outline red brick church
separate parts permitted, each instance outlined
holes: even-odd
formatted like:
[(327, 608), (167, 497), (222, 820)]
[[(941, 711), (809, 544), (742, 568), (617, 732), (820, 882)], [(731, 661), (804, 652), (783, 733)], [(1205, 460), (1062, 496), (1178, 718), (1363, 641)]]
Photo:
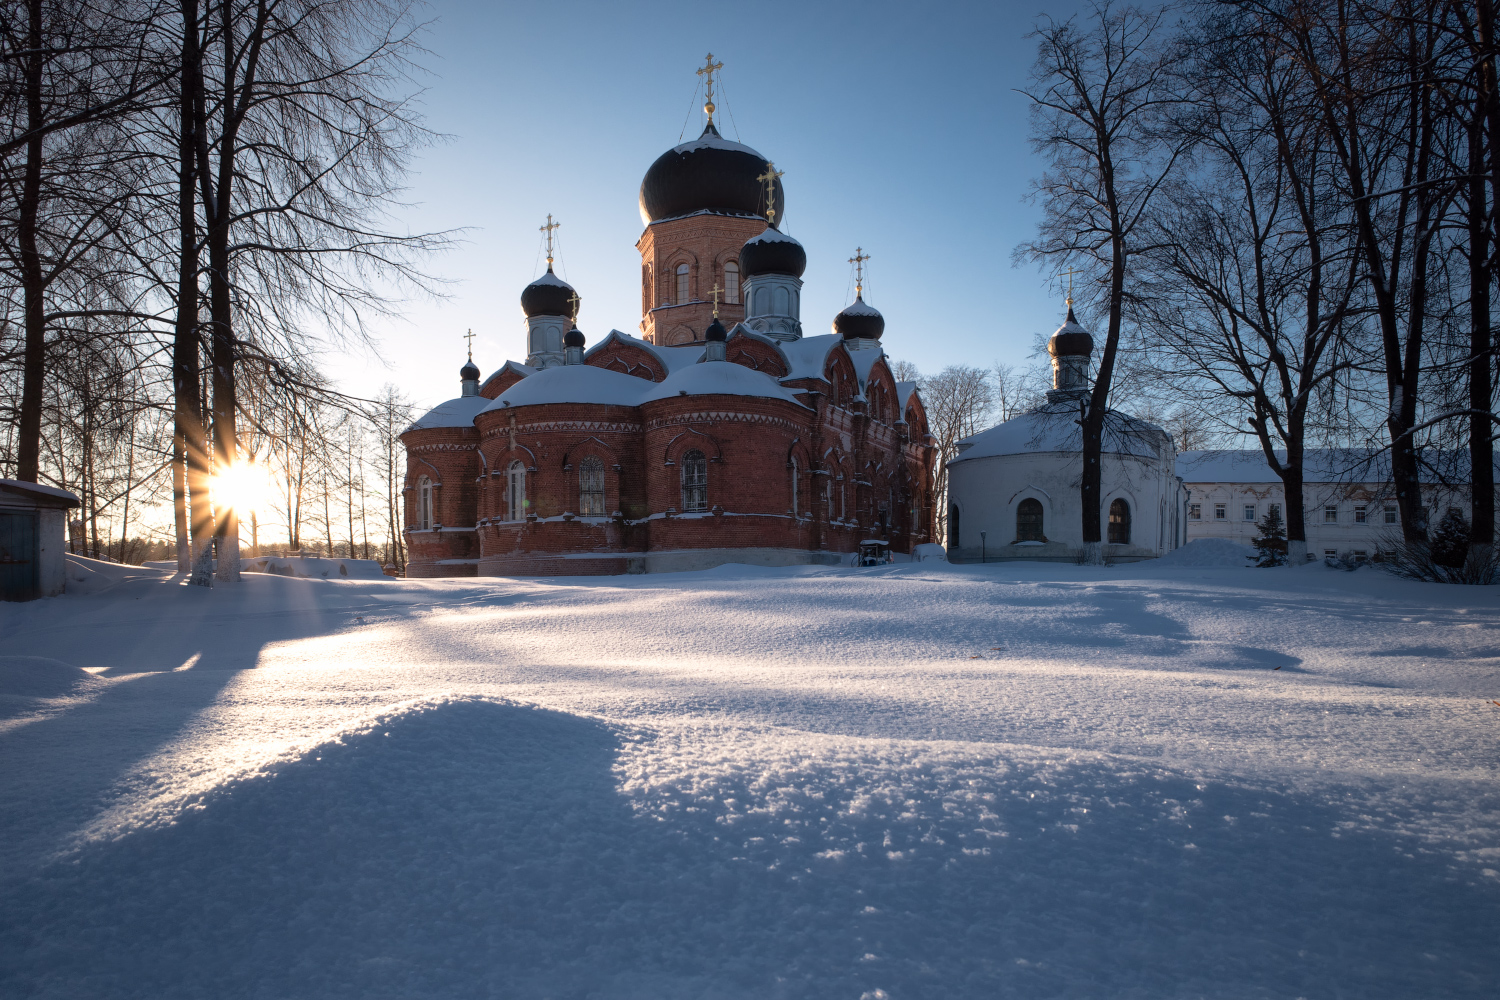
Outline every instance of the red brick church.
[(410, 576), (613, 574), (701, 569), (727, 562), (779, 565), (840, 562), (865, 539), (885, 539), (897, 553), (934, 540), (931, 490), (935, 451), (915, 384), (895, 380), (880, 345), (885, 319), (861, 295), (833, 319), (833, 334), (804, 337), (799, 317), (805, 249), (778, 227), (785, 207), (780, 176), (759, 152), (718, 135), (710, 91), (709, 122), (700, 138), (668, 150), (651, 165), (640, 187), (642, 282), (640, 338), (612, 330), (590, 349), (575, 322), (580, 298), (551, 268), (521, 292), (529, 343), (525, 363), (508, 361), (485, 380), (471, 358), (461, 370), (461, 395), (433, 408), (402, 433), (408, 461), (404, 492)]

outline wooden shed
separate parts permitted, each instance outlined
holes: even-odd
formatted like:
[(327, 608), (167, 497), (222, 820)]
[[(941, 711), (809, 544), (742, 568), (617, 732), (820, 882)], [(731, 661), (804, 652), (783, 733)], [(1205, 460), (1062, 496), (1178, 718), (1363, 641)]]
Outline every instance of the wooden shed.
[(62, 594), (65, 586), (65, 529), (68, 509), (80, 506), (78, 498), (70, 492), (34, 483), (14, 480), (0, 480), (0, 600), (23, 601)]

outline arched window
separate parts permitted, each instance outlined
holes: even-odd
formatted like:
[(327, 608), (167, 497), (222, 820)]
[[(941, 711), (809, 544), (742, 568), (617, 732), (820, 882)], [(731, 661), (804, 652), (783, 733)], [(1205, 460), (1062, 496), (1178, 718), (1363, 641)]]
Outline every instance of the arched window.
[(675, 303), (680, 305), (689, 301), (689, 277), (690, 269), (687, 263), (677, 265), (676, 272), (676, 296)]
[(1039, 500), (1032, 498), (1025, 498), (1018, 505), (1016, 517), (1016, 542), (1038, 541), (1045, 541), (1043, 529), (1044, 515), (1043, 508)]
[(732, 261), (725, 264), (724, 269), (724, 302), (729, 303), (738, 303), (740, 296), (740, 271), (737, 263)]
[(418, 481), (417, 500), (417, 526), (419, 530), (430, 530), (433, 525), (433, 496), (431, 479), (423, 475)]
[(707, 511), (707, 459), (701, 451), (692, 450), (682, 455), (681, 466), (682, 504), (684, 511)]
[(584, 516), (605, 516), (604, 466), (602, 460), (597, 457), (588, 456), (579, 464), (580, 514)]
[(506, 484), (507, 519), (511, 521), (523, 520), (526, 512), (525, 485), (525, 466), (517, 459), (510, 464), (507, 471)]
[(794, 456), (790, 461), (791, 484), (791, 511), (794, 519), (799, 516), (799, 483), (800, 471), (798, 463)]
[(960, 511), (958, 506), (955, 504), (950, 506), (950, 514), (948, 526), (948, 544), (950, 548), (958, 548), (960, 541)]
[(1122, 498), (1117, 498), (1111, 502), (1109, 510), (1108, 529), (1108, 542), (1115, 544), (1129, 544), (1131, 540), (1131, 511), (1128, 502)]

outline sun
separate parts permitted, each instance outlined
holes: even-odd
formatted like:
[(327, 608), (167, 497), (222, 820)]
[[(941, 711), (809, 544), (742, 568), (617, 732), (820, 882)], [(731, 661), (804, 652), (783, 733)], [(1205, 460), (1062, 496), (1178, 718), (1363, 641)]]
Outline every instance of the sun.
[(242, 512), (260, 511), (272, 496), (272, 485), (269, 474), (265, 468), (252, 460), (235, 462), (222, 472), (214, 475), (212, 481), (212, 495), (217, 503)]

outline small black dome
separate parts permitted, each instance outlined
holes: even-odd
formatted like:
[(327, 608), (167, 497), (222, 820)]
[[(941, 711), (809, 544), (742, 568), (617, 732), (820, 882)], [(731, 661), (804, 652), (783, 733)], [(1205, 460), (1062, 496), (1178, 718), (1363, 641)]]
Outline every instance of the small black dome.
[(585, 335), (575, 325), (564, 335), (563, 340), (564, 346), (570, 348), (574, 347), (581, 348), (585, 346), (586, 340)]
[(550, 265), (547, 272), (524, 289), (521, 296), (521, 306), (527, 318), (540, 315), (557, 316), (571, 316), (573, 312), (573, 305), (569, 300), (576, 294), (572, 286), (555, 275)]
[(764, 274), (780, 274), (801, 278), (807, 263), (807, 257), (804, 249), (798, 241), (773, 227), (768, 227), (764, 232), (745, 243), (740, 254), (741, 273), (745, 277)]
[[(764, 183), (756, 179), (768, 168), (766, 159), (750, 147), (723, 139), (710, 122), (697, 140), (679, 145), (661, 155), (649, 168), (640, 186), (639, 205), (644, 224), (703, 211), (746, 217), (765, 217)], [(783, 218), (785, 202), (781, 182), (778, 178), (775, 182), (777, 218)]]
[(1077, 322), (1070, 304), (1065, 323), (1056, 331), (1048, 343), (1048, 352), (1054, 358), (1064, 356), (1091, 356), (1094, 346), (1093, 337)]
[(461, 380), (478, 380), (481, 375), (480, 370), (470, 358), (461, 369)]
[(727, 340), (727, 331), (717, 317), (716, 316), (706, 330), (704, 336), (705, 342), (723, 342)]
[(862, 301), (862, 294), (856, 297), (856, 302), (847, 307), (836, 316), (833, 322), (833, 331), (847, 338), (877, 339), (881, 337), (885, 323), (882, 314), (877, 310)]

